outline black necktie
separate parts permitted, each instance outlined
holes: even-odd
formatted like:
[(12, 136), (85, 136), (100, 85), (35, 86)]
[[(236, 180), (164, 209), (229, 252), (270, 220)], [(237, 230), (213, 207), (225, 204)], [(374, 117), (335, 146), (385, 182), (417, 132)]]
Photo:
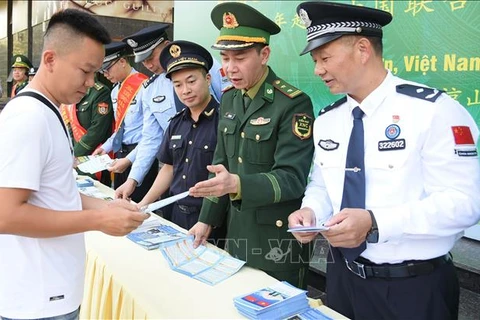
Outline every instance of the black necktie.
[[(354, 118), (353, 123), (353, 127), (350, 138), (348, 148), (346, 162), (344, 186), (341, 207), (341, 209), (346, 208), (360, 208), (365, 209), (365, 176), (364, 153), (364, 131), (362, 118), (364, 113), (359, 107), (355, 107), (352, 112)], [(366, 248), (366, 242), (364, 241), (359, 247), (353, 248), (339, 248), (345, 258), (349, 261), (355, 260)]]

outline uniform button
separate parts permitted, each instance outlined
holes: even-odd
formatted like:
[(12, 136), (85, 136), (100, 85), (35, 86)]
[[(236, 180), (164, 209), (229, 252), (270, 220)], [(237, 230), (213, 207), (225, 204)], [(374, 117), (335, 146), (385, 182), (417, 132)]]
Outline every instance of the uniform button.
[(207, 144), (206, 146), (205, 144), (204, 149), (208, 149), (209, 148)]
[(276, 226), (279, 228), (280, 228), (284, 225), (283, 224), (282, 220), (277, 220), (276, 222)]
[(196, 128), (198, 126), (195, 124), (193, 124), (193, 128)]
[(192, 145), (193, 142), (191, 141), (187, 142), (190, 144), (188, 145)]
[(240, 163), (244, 162), (243, 161), (241, 157), (238, 157), (238, 162)]
[(189, 161), (188, 157), (187, 159), (186, 157), (185, 162), (187, 162), (188, 164)]
[(389, 169), (393, 169), (395, 167), (391, 164), (389, 164), (388, 167)]
[(245, 136), (245, 132), (241, 132), (241, 138), (244, 138)]
[(227, 132), (227, 128), (225, 126), (224, 130), (225, 134)]
[(183, 175), (182, 178), (183, 179), (185, 180), (186, 179), (186, 175)]
[(177, 147), (176, 146), (176, 144), (173, 144), (173, 148)]
[(320, 165), (323, 166), (323, 162), (320, 162)]
[(260, 136), (258, 133), (255, 137), (255, 138), (258, 142), (260, 140)]

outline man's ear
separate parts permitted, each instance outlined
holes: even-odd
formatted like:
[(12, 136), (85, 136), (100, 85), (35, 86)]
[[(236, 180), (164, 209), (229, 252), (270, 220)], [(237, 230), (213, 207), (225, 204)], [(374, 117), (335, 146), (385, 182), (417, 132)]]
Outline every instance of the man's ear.
[(269, 46), (267, 45), (261, 49), (260, 54), (262, 58), (262, 65), (266, 65), (268, 62), (271, 50)]
[(50, 72), (52, 72), (57, 60), (57, 54), (52, 50), (45, 50), (42, 54), (42, 62), (46, 69), (47, 70)]
[(373, 53), (373, 49), (372, 44), (367, 38), (362, 37), (357, 41), (356, 45), (356, 49), (357, 49), (360, 56), (361, 62), (364, 64), (369, 60)]

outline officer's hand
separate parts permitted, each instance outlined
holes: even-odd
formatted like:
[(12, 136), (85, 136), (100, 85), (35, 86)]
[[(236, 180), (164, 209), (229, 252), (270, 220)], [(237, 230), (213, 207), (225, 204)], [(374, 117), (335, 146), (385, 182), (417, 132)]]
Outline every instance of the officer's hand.
[[(309, 208), (303, 208), (296, 211), (291, 214), (288, 218), (289, 228), (292, 228), (302, 226), (316, 226), (316, 220), (315, 215), (313, 210)], [(318, 234), (317, 232), (303, 232), (299, 233), (297, 232), (293, 232), (294, 237), (301, 243), (307, 243), (315, 239)]]
[(115, 173), (123, 173), (127, 168), (131, 166), (132, 162), (127, 158), (121, 158), (119, 159), (115, 159), (107, 168), (108, 171)]
[(137, 183), (134, 179), (130, 178), (128, 178), (122, 185), (115, 190), (115, 198), (120, 199), (129, 199), (130, 196), (134, 191), (137, 185)]
[(96, 229), (112, 236), (122, 236), (128, 234), (139, 226), (146, 219), (150, 216), (148, 213), (143, 213), (139, 211), (139, 207), (124, 200), (112, 200), (114, 201), (109, 201), (107, 206), (98, 212), (98, 226)]
[(212, 196), (219, 197), (231, 193), (233, 194), (238, 193), (238, 183), (239, 179), (237, 175), (229, 173), (229, 171), (222, 165), (207, 165), (207, 170), (212, 173), (215, 173), (216, 177), (200, 182), (199, 182), (189, 189), (190, 195), (194, 197), (203, 197)]
[(208, 239), (212, 229), (212, 226), (209, 225), (201, 222), (197, 222), (188, 232), (190, 234), (194, 235), (195, 237), (193, 245), (195, 249), (196, 248), (200, 245), (206, 243), (207, 239)]
[(105, 149), (99, 148), (98, 148), (91, 154), (94, 155), (103, 155), (107, 153), (103, 150)]
[(370, 215), (368, 211), (364, 209), (358, 209), (347, 208), (343, 209), (324, 224), (325, 226), (330, 227), (328, 231), (321, 232), (323, 236), (327, 239), (332, 246), (336, 247), (353, 248), (359, 246), (366, 238), (367, 233), (371, 228), (372, 223)]

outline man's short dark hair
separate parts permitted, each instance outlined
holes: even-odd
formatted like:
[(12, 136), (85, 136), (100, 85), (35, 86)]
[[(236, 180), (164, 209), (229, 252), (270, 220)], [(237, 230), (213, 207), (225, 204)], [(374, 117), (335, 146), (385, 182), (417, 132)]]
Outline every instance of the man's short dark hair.
[(105, 27), (92, 15), (80, 10), (72, 9), (65, 9), (54, 14), (50, 20), (45, 35), (46, 37), (54, 26), (67, 25), (73, 32), (86, 36), (103, 44), (107, 44), (111, 42), (111, 39), (109, 34)]

